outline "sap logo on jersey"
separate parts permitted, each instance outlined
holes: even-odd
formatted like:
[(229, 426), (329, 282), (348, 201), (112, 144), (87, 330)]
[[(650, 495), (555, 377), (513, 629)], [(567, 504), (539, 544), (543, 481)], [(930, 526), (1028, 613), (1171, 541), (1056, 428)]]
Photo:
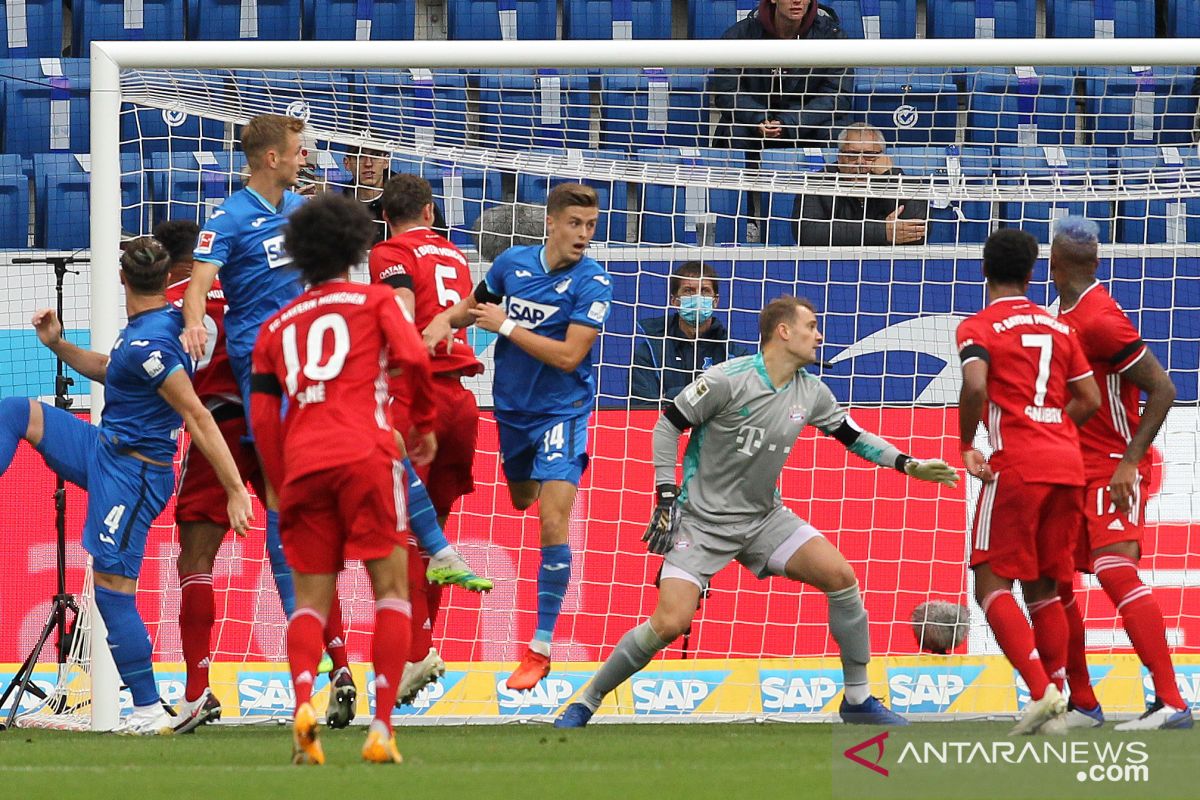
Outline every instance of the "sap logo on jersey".
[(239, 705), (242, 716), (267, 716), (286, 715), (292, 713), (295, 703), (290, 674), (286, 672), (273, 672), (258, 671), (254, 672), (238, 672), (238, 691)]
[(507, 674), (496, 674), (496, 684), (499, 713), (503, 715), (535, 715), (550, 714), (558, 710), (566, 701), (580, 690), (591, 676), (590, 673), (569, 673), (557, 673), (544, 679), (532, 689), (527, 691), (517, 691), (506, 688)]
[(826, 670), (759, 670), (761, 700), (763, 711), (781, 713), (804, 712), (809, 713), (822, 711), (839, 692), (841, 687), (842, 675), (840, 670), (830, 669)]
[(515, 321), (518, 326), (532, 330), (550, 318), (560, 310), (558, 306), (543, 304), (516, 297), (509, 297), (507, 301), (507, 312), (509, 317)]
[(918, 712), (937, 712), (946, 711), (983, 671), (983, 666), (964, 666), (954, 667), (916, 667), (888, 668), (888, 680), (892, 706), (897, 711)]
[(643, 673), (631, 681), (635, 714), (652, 715), (676, 715), (693, 713), (729, 676), (729, 671), (699, 671), (686, 673), (678, 672)]
[(396, 709), (392, 714), (403, 715), (422, 715), (426, 713), (465, 677), (466, 672), (448, 672), (436, 682), (428, 685), (419, 692), (413, 702)]
[[(1013, 672), (1018, 710), (1023, 710), (1031, 700), (1027, 685), (1018, 672), (1014, 670)], [(1093, 687), (1097, 687), (1100, 683), (1113, 669), (1113, 665), (1098, 665), (1093, 663), (1088, 665), (1091, 682)]]
[(273, 269), (291, 264), (293, 259), (284, 247), (284, 237), (283, 234), (264, 240), (263, 244), (263, 248), (267, 257), (268, 266)]
[[(1193, 711), (1200, 710), (1200, 665), (1187, 665), (1175, 664), (1177, 686), (1183, 699)], [(1151, 703), (1155, 698), (1152, 678), (1144, 666), (1141, 671), (1145, 700), (1147, 704)]]

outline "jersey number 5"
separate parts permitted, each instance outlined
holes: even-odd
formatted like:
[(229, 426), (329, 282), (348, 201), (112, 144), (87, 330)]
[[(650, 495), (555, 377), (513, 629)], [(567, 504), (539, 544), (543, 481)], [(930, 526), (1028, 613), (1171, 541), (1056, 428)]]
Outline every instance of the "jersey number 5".
[[(289, 397), (297, 393), (300, 372), (312, 382), (327, 381), (336, 378), (342, 370), (351, 345), (349, 329), (344, 317), (336, 312), (321, 316), (313, 321), (308, 330), (304, 358), (302, 363), (298, 349), (296, 325), (290, 325), (283, 330), (282, 339), (284, 360), (287, 371), (285, 381)], [(333, 351), (326, 359), (324, 354), (326, 333), (332, 333)]]
[(454, 288), (446, 285), (447, 280), (453, 281), (457, 280), (457, 269), (454, 265), (438, 264), (435, 268), (434, 275), (439, 305), (445, 308), (451, 308), (463, 299)]
[(1021, 341), (1023, 347), (1039, 349), (1038, 370), (1035, 385), (1035, 394), (1033, 400), (1033, 405), (1039, 407), (1044, 405), (1050, 374), (1053, 345), (1053, 337), (1048, 334), (1022, 334)]

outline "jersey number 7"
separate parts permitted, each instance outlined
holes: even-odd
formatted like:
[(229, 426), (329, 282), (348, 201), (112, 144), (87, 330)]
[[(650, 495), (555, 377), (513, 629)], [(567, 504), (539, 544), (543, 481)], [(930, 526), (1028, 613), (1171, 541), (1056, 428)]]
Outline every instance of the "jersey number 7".
[(1023, 347), (1030, 348), (1035, 348), (1039, 350), (1038, 369), (1035, 385), (1035, 393), (1032, 405), (1040, 407), (1044, 405), (1050, 375), (1053, 347), (1053, 337), (1048, 334), (1022, 334), (1021, 341)]

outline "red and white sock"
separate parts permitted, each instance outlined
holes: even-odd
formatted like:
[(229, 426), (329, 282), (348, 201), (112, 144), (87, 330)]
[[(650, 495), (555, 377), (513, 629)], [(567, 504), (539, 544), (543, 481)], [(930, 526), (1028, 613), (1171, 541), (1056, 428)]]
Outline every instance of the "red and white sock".
[(1160, 608), (1150, 588), (1141, 581), (1136, 562), (1123, 555), (1107, 553), (1095, 558), (1093, 569), (1102, 587), (1122, 617), (1124, 626), (1134, 649), (1152, 677), (1157, 699), (1176, 709), (1188, 708), (1180, 695), (1165, 633), (1165, 625)]
[(329, 614), (323, 631), (325, 650), (329, 655), (335, 672), (344, 668), (348, 668), (348, 661), (345, 638), (345, 628), (338, 596), (335, 590), (332, 600)]
[(1066, 676), (1068, 625), (1059, 596), (1055, 596), (1028, 604), (1035, 641), (1047, 677), (1061, 692), (1064, 687)]
[(1099, 704), (1091, 684), (1086, 655), (1086, 642), (1084, 622), (1072, 584), (1060, 583), (1058, 588), (1067, 624), (1067, 655), (1066, 668), (1071, 702), (1078, 708), (1090, 710), (1096, 708)]
[(391, 716), (402, 677), (406, 658), (410, 645), (412, 607), (408, 600), (397, 598), (376, 601), (375, 625), (372, 642), (372, 658), (375, 675), (375, 688), (376, 720), (391, 731)]
[(311, 700), (313, 685), (323, 648), (325, 619), (312, 608), (297, 608), (289, 620), (286, 645), (295, 695), (296, 709)]
[(185, 701), (196, 701), (209, 686), (209, 670), (211, 654), (211, 634), (215, 619), (215, 606), (212, 573), (190, 573), (180, 577), (180, 587), (181, 595), (179, 621), (182, 648), (186, 671)]
[(1040, 700), (1044, 695), (1049, 682), (1035, 645), (1033, 632), (1010, 590), (999, 589), (988, 595), (980, 605), (1000, 647), (1012, 665), (1024, 679), (1033, 700)]

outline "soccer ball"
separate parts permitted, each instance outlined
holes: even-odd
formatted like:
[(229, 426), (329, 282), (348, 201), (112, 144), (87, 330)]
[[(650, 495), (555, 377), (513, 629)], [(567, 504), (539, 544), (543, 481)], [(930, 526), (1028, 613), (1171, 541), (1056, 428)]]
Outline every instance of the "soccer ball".
[(965, 606), (951, 602), (934, 600), (923, 603), (914, 609), (911, 617), (913, 633), (919, 646), (922, 650), (938, 654), (947, 654), (964, 641), (969, 629), (969, 611)]

